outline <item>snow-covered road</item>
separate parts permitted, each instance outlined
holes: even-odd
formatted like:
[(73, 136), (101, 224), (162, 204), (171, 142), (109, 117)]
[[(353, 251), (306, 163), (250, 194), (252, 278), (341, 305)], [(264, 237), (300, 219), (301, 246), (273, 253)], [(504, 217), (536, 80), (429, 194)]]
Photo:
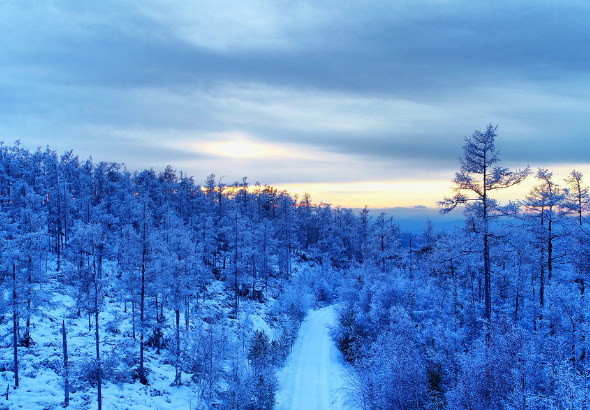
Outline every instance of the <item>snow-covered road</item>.
[(279, 374), (280, 389), (277, 395), (277, 409), (287, 410), (353, 409), (350, 403), (349, 377), (343, 365), (342, 357), (335, 345), (330, 335), (330, 328), (335, 325), (337, 320), (335, 307), (331, 306), (310, 312), (302, 324), (292, 352), (288, 358), (285, 367)]

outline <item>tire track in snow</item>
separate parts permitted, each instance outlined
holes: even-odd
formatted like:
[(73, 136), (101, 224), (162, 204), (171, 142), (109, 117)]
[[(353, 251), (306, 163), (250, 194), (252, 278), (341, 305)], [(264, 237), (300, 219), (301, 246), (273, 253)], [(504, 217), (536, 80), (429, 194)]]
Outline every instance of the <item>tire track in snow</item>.
[(277, 396), (277, 409), (288, 410), (307, 410), (352, 409), (353, 407), (344, 405), (346, 398), (347, 373), (343, 365), (342, 359), (330, 335), (330, 328), (336, 324), (337, 318), (334, 306), (324, 308), (309, 312), (299, 331), (298, 337), (284, 369), (279, 373), (279, 377), (281, 389)]

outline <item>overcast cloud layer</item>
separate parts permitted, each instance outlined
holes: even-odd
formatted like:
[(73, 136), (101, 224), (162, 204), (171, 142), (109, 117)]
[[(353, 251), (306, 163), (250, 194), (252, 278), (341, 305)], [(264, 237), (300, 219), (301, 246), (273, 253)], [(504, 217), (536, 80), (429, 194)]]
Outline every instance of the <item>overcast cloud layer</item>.
[(10, 143), (19, 138), (29, 148), (48, 145), (60, 151), (72, 148), (83, 157), (92, 154), (96, 160), (122, 161), (133, 169), (152, 167), (162, 169), (167, 163), (190, 174), (200, 183), (211, 172), (236, 180), (244, 176), (269, 184), (370, 181), (451, 180), (464, 137), (490, 123), (499, 124), (498, 146), (506, 165), (590, 168), (590, 138), (587, 123), (590, 113), (590, 2), (508, 1), (484, 2), (458, 1), (166, 1), (150, 0), (139, 2), (10, 1), (0, 3), (0, 140)]

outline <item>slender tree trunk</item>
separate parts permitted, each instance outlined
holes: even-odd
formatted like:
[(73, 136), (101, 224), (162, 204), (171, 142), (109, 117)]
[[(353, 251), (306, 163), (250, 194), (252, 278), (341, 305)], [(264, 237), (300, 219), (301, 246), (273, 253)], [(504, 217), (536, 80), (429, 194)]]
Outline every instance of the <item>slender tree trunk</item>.
[(69, 374), (68, 354), (67, 339), (66, 329), (65, 324), (65, 319), (62, 323), (62, 333), (63, 347), (64, 369), (64, 407), (69, 406), (70, 395)]
[[(459, 324), (460, 318), (458, 295), (458, 289), (457, 276), (455, 268), (453, 264), (453, 260), (451, 258), (450, 265), (452, 275), (453, 287), (453, 299), (454, 321), (454, 329), (455, 335), (458, 335)], [(454, 357), (455, 363), (453, 363), (454, 375), (454, 379), (455, 383), (458, 379), (459, 365), (459, 356), (458, 341), (458, 337), (454, 337)]]
[(212, 388), (214, 380), (213, 367), (214, 369), (213, 362), (214, 351), (213, 336), (213, 328), (212, 323), (209, 329), (209, 363), (208, 391), (210, 399), (212, 395)]
[(175, 385), (180, 385), (181, 383), (180, 355), (180, 311), (177, 307), (175, 310), (176, 334), (176, 348), (175, 379)]
[[(537, 326), (538, 317), (537, 304), (535, 303), (533, 304), (534, 310), (532, 314), (533, 322), (533, 329), (536, 335), (538, 329)], [(532, 300), (534, 301), (536, 297), (536, 290), (534, 282), (534, 275), (531, 275), (531, 284), (530, 282), (531, 288)]]
[[(549, 219), (548, 224), (548, 230), (547, 251), (547, 255), (548, 281), (551, 281), (552, 277), (553, 266), (552, 261), (553, 263), (553, 242), (552, 227), (552, 223), (551, 219)], [(551, 208), (550, 210), (550, 214), (552, 212)]]
[(580, 304), (577, 306), (580, 306), (579, 310), (580, 314), (580, 326), (579, 328), (581, 352), (580, 354), (579, 361), (584, 362), (586, 358), (586, 349), (585, 344), (586, 338), (585, 331), (586, 315), (584, 310), (585, 302), (584, 297), (585, 299), (585, 284), (583, 279), (578, 279), (575, 281), (579, 284), (580, 294)]
[(17, 286), (16, 263), (13, 262), (13, 290), (12, 294), (13, 298), (13, 356), (14, 366), (15, 388), (19, 386), (19, 373), (18, 350), (18, 309)]
[(516, 287), (515, 304), (514, 319), (514, 323), (516, 326), (518, 319), (519, 304), (521, 285), (522, 261), (519, 255), (518, 266), (518, 270)]
[(410, 275), (409, 275), (411, 280), (414, 279), (413, 276), (413, 257), (412, 238), (412, 234), (410, 231), (409, 236), (409, 271)]
[(147, 380), (145, 376), (144, 365), (144, 329), (145, 307), (145, 284), (147, 256), (146, 219), (146, 206), (144, 203), (143, 228), (143, 243), (142, 256), (141, 279), (140, 309), (140, 353), (139, 376), (140, 383), (147, 384)]
[(222, 216), (222, 199), (223, 201), (222, 191), (221, 178), (223, 178), (222, 176), (219, 181), (219, 209), (218, 207), (219, 212), (218, 217), (220, 222), (221, 222)]
[(380, 241), (381, 258), (382, 266), (382, 272), (385, 272), (385, 255), (384, 251), (385, 247), (384, 242), (384, 225), (381, 226)]
[(144, 327), (145, 293), (145, 266), (143, 266), (142, 269), (141, 285), (140, 308), (140, 356), (139, 377), (141, 384), (147, 384), (144, 371)]
[(185, 300), (185, 327), (187, 332), (189, 331), (190, 323), (190, 296), (187, 296)]
[(31, 322), (32, 297), (31, 293), (32, 287), (32, 259), (29, 255), (28, 264), (28, 276), (27, 299), (27, 313), (26, 326), (24, 340), (25, 345), (27, 348), (30, 346), (31, 338), (30, 334)]
[(97, 400), (98, 410), (102, 410), (102, 366), (100, 352), (99, 322), (99, 276), (101, 276), (99, 271), (100, 265), (97, 267), (96, 259), (95, 258), (94, 269), (94, 302), (95, 324), (95, 346), (96, 350), (97, 370)]
[(252, 271), (253, 275), (252, 290), (252, 298), (254, 301), (255, 296), (256, 286), (257, 274), (255, 257), (256, 256), (252, 255)]
[(483, 216), (484, 230), (484, 234), (483, 238), (484, 244), (484, 287), (485, 309), (485, 319), (489, 322), (491, 318), (491, 268), (490, 263), (489, 240), (489, 231), (487, 209), (487, 201), (484, 194)]
[(97, 301), (95, 305), (96, 310), (95, 315), (95, 343), (96, 347), (97, 367), (97, 390), (98, 410), (102, 410), (102, 368), (100, 352), (99, 335), (99, 315)]
[(488, 323), (486, 328), (488, 333), (490, 328), (489, 323), (491, 319), (491, 271), (489, 245), (489, 228), (488, 205), (487, 197), (488, 197), (488, 184), (487, 180), (488, 176), (488, 163), (487, 152), (488, 154), (487, 144), (485, 144), (483, 151), (483, 164), (482, 168), (483, 172), (482, 177), (482, 186), (483, 230), (483, 248), (484, 270), (484, 278), (485, 318)]
[(63, 196), (64, 200), (64, 218), (63, 229), (64, 235), (63, 242), (64, 250), (67, 246), (68, 242), (68, 222), (67, 218), (68, 210), (68, 191), (65, 185), (66, 185), (65, 179), (64, 181), (64, 188), (63, 192), (64, 192)]
[(264, 226), (263, 241), (263, 272), (265, 280), (265, 299), (269, 300), (268, 299), (268, 278), (267, 257), (267, 231), (266, 226)]
[(160, 316), (158, 296), (157, 292), (156, 291), (155, 299), (156, 321), (156, 325), (153, 332), (154, 340), (154, 344), (156, 345), (157, 349), (157, 354), (160, 354), (160, 345), (159, 340), (160, 328), (159, 330), (160, 324)]
[(131, 303), (132, 311), (132, 336), (134, 340), (136, 337), (135, 320), (136, 320), (135, 309), (135, 303), (132, 299)]
[(103, 260), (104, 246), (105, 245), (101, 244), (97, 246), (98, 260), (97, 262), (98, 266), (97, 265), (98, 279), (102, 279), (103, 265)]
[(59, 272), (61, 269), (61, 235), (62, 231), (61, 208), (61, 202), (59, 186), (59, 181), (57, 184), (57, 218), (56, 237), (56, 241), (57, 265), (57, 271)]
[(234, 280), (235, 296), (235, 314), (236, 318), (238, 317), (239, 299), (238, 276), (238, 223), (237, 214), (236, 212), (235, 223), (235, 276)]
[(542, 310), (544, 307), (544, 303), (545, 283), (545, 271), (543, 262), (541, 262), (540, 277), (539, 299), (540, 303), (541, 313), (541, 318), (543, 313)]

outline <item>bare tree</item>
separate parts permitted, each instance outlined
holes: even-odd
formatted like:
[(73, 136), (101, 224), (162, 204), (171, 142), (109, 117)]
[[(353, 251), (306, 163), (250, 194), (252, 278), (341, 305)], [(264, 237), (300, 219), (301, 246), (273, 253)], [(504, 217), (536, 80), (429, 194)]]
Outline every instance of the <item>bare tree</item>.
[(483, 240), (484, 287), (485, 307), (485, 317), (488, 321), (491, 317), (490, 236), (490, 217), (498, 208), (498, 203), (489, 196), (492, 192), (510, 187), (520, 183), (529, 175), (530, 171), (528, 167), (522, 170), (511, 171), (497, 165), (500, 161), (499, 154), (495, 147), (495, 140), (497, 127), (489, 124), (484, 132), (475, 131), (470, 138), (465, 137), (465, 143), (463, 147), (464, 154), (460, 159), (461, 168), (454, 178), (453, 197), (445, 197), (439, 204), (442, 208), (440, 213), (448, 213), (460, 205), (465, 205), (466, 211), (480, 222), (479, 233)]
[(69, 374), (68, 353), (67, 340), (67, 336), (65, 324), (65, 319), (62, 322), (62, 337), (63, 343), (64, 379), (64, 407), (69, 406), (70, 396)]
[(553, 270), (553, 262), (557, 257), (554, 250), (555, 240), (559, 237), (555, 230), (555, 224), (558, 220), (558, 212), (564, 205), (566, 198), (566, 192), (557, 184), (552, 179), (552, 173), (546, 169), (539, 169), (535, 176), (539, 180), (539, 184), (535, 186), (526, 198), (524, 205), (527, 210), (526, 217), (531, 223), (531, 230), (536, 238), (536, 244), (540, 252), (540, 279), (539, 296), (540, 307), (544, 308), (545, 280), (545, 268), (547, 268), (548, 280), (552, 280)]
[(583, 222), (583, 213), (588, 210), (590, 203), (590, 196), (588, 188), (583, 183), (583, 175), (580, 171), (572, 170), (572, 171), (565, 180), (568, 190), (568, 197), (567, 208), (569, 212), (576, 215), (579, 225), (582, 226)]

